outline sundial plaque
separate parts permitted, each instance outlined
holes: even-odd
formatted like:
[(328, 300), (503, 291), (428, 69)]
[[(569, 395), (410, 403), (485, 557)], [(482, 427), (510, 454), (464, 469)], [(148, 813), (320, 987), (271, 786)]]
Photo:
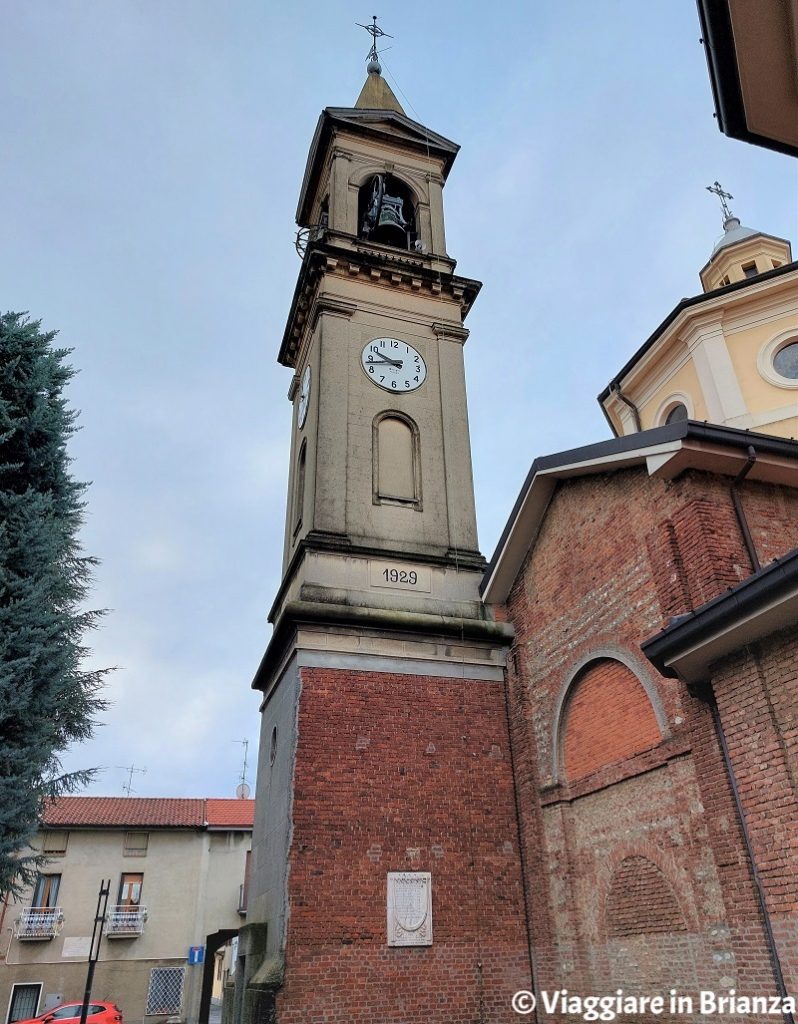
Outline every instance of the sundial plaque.
[(387, 887), (387, 929), (389, 946), (422, 946), (431, 945), (433, 940), (432, 925), (431, 872), (389, 872)]

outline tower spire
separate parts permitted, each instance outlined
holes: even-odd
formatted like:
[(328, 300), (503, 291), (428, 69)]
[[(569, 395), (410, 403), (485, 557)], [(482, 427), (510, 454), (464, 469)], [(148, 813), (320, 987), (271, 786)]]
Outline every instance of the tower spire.
[(394, 38), (377, 25), (377, 15), (372, 15), (372, 24), (355, 23), (360, 27), (364, 28), (372, 38), (372, 44), (366, 58), (368, 75), (367, 79), (355, 104), (356, 109), (364, 109), (393, 110), (404, 115), (405, 111), (381, 74), (382, 70), (377, 49), (377, 40), (382, 37)]

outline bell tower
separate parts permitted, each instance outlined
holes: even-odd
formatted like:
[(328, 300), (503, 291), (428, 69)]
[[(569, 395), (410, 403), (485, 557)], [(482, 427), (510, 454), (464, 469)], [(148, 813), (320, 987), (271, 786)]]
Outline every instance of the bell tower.
[(291, 371), (292, 434), (282, 582), (269, 616), (275, 629), (252, 685), (263, 693), (256, 818), (247, 920), (239, 942), (238, 1017), (304, 1022), (320, 1019), (406, 1020), (412, 1005), (425, 1022), (461, 1021), (513, 1019), (510, 996), (530, 983), (504, 693), (504, 665), (513, 630), (490, 617), (477, 591), (486, 564), (478, 549), (464, 374), (465, 321), (481, 283), (458, 275), (445, 243), (443, 189), (459, 146), (407, 117), (384, 78), (373, 46), (365, 84), (354, 108), (329, 107), (319, 117), (302, 183), (297, 214), (302, 262), (277, 360)]
[[(442, 190), (459, 147), (408, 119), (374, 62), (355, 108), (327, 108), (319, 119), (306, 168), (297, 214), (304, 257), (278, 360), (294, 371), (289, 396), (293, 404), (291, 464), (284, 553), (284, 583), (271, 617), (278, 620), (285, 603), (309, 598), (314, 602), (382, 607), (402, 605), (438, 615), (467, 603), (476, 614), (476, 584), (484, 564), (478, 551), (466, 403), (463, 349), (468, 333), (463, 324), (481, 283), (455, 275), (455, 261), (446, 254)], [(393, 570), (385, 560), (395, 562), (403, 588), (390, 588)]]

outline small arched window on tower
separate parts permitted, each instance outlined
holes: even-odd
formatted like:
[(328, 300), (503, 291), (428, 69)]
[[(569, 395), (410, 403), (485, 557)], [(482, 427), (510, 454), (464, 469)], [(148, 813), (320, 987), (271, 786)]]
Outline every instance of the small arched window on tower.
[(414, 421), (400, 413), (390, 411), (381, 414), (375, 418), (373, 426), (373, 499), (375, 504), (392, 504), (421, 509), (421, 484), (419, 431)]
[(297, 462), (294, 486), (294, 512), (293, 516), (294, 524), (293, 531), (295, 536), (302, 524), (305, 488), (306, 464), (307, 439), (304, 439), (302, 444)]
[(417, 238), (415, 202), (411, 191), (403, 182), (389, 174), (376, 174), (359, 189), (358, 228), (360, 237), (382, 244), (404, 249), (412, 249)]

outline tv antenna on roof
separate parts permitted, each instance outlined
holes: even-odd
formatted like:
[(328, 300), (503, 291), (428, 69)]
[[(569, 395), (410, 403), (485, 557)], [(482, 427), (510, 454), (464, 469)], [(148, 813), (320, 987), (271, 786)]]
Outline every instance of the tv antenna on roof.
[(128, 773), (128, 778), (126, 783), (123, 783), (122, 788), (128, 798), (135, 792), (132, 788), (132, 782), (133, 774), (146, 774), (147, 770), (146, 767), (142, 768), (137, 768), (134, 763), (130, 766), (116, 766), (120, 769)]
[(246, 779), (248, 760), (248, 748), (249, 742), (248, 739), (241, 740), (231, 742), (242, 744), (243, 749), (243, 762), (238, 784), (236, 788), (236, 798), (241, 799), (246, 799), (250, 797), (251, 789)]

